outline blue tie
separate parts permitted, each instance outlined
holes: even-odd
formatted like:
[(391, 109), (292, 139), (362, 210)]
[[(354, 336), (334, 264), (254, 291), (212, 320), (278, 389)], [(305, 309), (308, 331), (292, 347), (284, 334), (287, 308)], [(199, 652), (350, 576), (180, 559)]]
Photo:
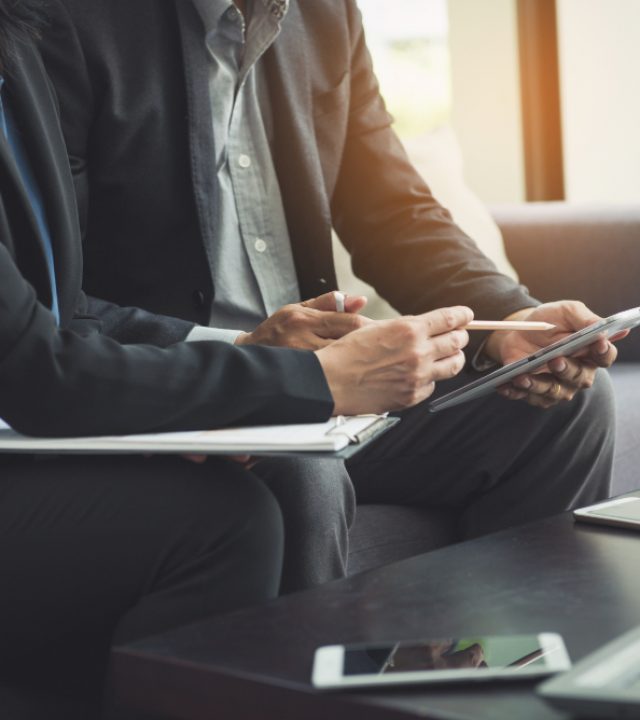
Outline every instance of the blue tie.
[(12, 151), (15, 162), (31, 204), (46, 256), (51, 286), (52, 302), (51, 310), (55, 317), (58, 325), (60, 321), (54, 261), (51, 238), (45, 214), (44, 204), (27, 155), (10, 109), (4, 107), (1, 93), (4, 83), (4, 79), (0, 77), (0, 126)]

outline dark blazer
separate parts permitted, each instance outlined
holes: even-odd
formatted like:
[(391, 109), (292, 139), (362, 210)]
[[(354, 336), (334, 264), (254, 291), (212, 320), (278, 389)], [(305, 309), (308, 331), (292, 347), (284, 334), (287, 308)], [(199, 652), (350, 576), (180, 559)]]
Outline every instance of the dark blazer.
[[(213, 219), (215, 215), (214, 171), (206, 53), (200, 19), (190, 0), (50, 0), (51, 26), (45, 34), (44, 57), (62, 105), (62, 117), (83, 217), (87, 286), (93, 294), (207, 324), (214, 291), (204, 248), (215, 241)], [(498, 318), (535, 303), (522, 287), (500, 274), (439, 205), (412, 166), (392, 129), (372, 69), (355, 0), (292, 0), (280, 35), (265, 57), (274, 124), (273, 150), (302, 297), (312, 297), (335, 287), (330, 235), (333, 225), (351, 254), (354, 270), (403, 313), (415, 313), (451, 304), (468, 303), (479, 317)]]
[(212, 427), (231, 424), (307, 421), (320, 421), (328, 417), (334, 404), (314, 353), (270, 348), (239, 348), (219, 342), (181, 343), (164, 349), (150, 345), (123, 345), (113, 337), (128, 334), (131, 326), (161, 343), (164, 331), (184, 334), (191, 324), (99, 303), (100, 311), (108, 320), (86, 314), (90, 304), (81, 291), (82, 252), (74, 189), (51, 87), (37, 53), (28, 45), (21, 46), (6, 78), (6, 87), (43, 197), (52, 236), (62, 324), (58, 329), (49, 308), (51, 297), (45, 257), (33, 213), (4, 136), (0, 132), (0, 416), (22, 432), (46, 435), (89, 434)]

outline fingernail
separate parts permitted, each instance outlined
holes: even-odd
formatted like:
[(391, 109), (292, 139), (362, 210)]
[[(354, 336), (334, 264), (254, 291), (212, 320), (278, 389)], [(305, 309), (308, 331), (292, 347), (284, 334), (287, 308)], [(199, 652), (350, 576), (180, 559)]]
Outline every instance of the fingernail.
[(532, 384), (531, 380), (528, 378), (517, 378), (514, 382), (519, 387), (524, 388), (522, 389), (527, 389), (531, 388)]
[(567, 368), (567, 364), (565, 360), (559, 360), (554, 363), (554, 366), (557, 372), (565, 372)]
[(608, 353), (609, 349), (609, 343), (607, 343), (604, 348), (604, 350), (603, 350), (598, 347), (597, 350), (597, 354), (602, 355), (604, 355)]

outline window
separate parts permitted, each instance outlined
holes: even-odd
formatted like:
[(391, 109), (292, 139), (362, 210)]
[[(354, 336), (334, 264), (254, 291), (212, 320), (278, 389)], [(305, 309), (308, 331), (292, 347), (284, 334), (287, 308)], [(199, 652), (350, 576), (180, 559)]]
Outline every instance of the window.
[(395, 129), (403, 139), (415, 138), (428, 131), (451, 122), (451, 79), (448, 40), (447, 0), (357, 0), (363, 15), (368, 45), (373, 57), (374, 67), (388, 108), (395, 119)]

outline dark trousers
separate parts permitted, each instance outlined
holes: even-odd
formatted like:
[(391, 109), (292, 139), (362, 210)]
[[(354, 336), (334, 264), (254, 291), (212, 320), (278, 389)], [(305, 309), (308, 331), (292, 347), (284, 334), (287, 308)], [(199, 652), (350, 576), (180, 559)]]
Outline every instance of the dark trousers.
[[(284, 544), (280, 508), (263, 482), (231, 461), (218, 459), (199, 466), (178, 458), (82, 458), (14, 459), (3, 457), (0, 466), (0, 700), (7, 698), (0, 712), (4, 718), (57, 718), (94, 717), (101, 697), (111, 643), (129, 642), (209, 615), (263, 602), (278, 595)], [(21, 702), (26, 697), (30, 712)]]
[[(403, 412), (400, 424), (352, 459), (348, 466), (359, 503), (393, 503), (454, 511), (458, 539), (462, 540), (530, 521), (609, 497), (615, 437), (615, 413), (611, 382), (607, 372), (599, 371), (593, 388), (577, 394), (573, 401), (548, 410), (535, 408), (521, 401), (510, 401), (496, 394), (431, 415), (421, 405)], [(467, 377), (456, 380), (440, 392), (467, 381)]]
[[(402, 422), (358, 454), (347, 465), (331, 460), (278, 461), (277, 468), (259, 462), (254, 471), (263, 474), (283, 509), (286, 541), (283, 591), (302, 589), (345, 575), (348, 551), (347, 529), (354, 518), (354, 486), (358, 504), (393, 504), (441, 510), (455, 519), (454, 535), (460, 540), (547, 516), (609, 497), (615, 430), (613, 392), (607, 372), (599, 371), (593, 389), (579, 393), (574, 400), (546, 411), (522, 403), (506, 400), (497, 394), (435, 414), (429, 414), (424, 403), (401, 413)], [(437, 387), (440, 394), (470, 380), (467, 374)]]

